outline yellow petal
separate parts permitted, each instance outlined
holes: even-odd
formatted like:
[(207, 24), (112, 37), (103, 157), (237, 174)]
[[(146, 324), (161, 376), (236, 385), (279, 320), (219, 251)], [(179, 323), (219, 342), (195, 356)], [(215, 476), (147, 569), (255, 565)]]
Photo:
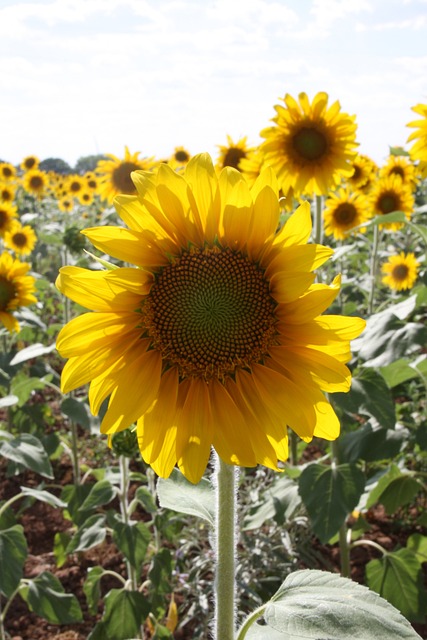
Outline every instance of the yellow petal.
[(267, 267), (265, 272), (267, 278), (272, 277), (275, 273), (283, 271), (290, 272), (302, 272), (307, 271), (312, 272), (321, 265), (333, 255), (333, 250), (327, 247), (320, 245), (313, 244), (311, 245), (295, 245), (284, 248), (281, 252), (276, 255)]
[(273, 297), (280, 303), (287, 303), (297, 299), (306, 292), (308, 288), (312, 285), (315, 277), (314, 274), (305, 272), (294, 272), (277, 272), (270, 277), (270, 290)]
[(218, 233), (220, 212), (219, 205), (218, 179), (211, 159), (208, 154), (204, 153), (192, 157), (185, 168), (185, 180), (189, 184), (194, 200), (195, 208), (194, 213), (198, 213), (200, 224), (206, 238), (206, 242), (212, 242)]
[(146, 268), (166, 265), (168, 261), (163, 248), (159, 246), (160, 240), (147, 232), (140, 232), (118, 227), (103, 226), (89, 229), (82, 231), (98, 249), (115, 258)]
[(275, 311), (276, 316), (282, 320), (284, 324), (303, 324), (311, 320), (322, 313), (334, 301), (340, 290), (340, 276), (337, 276), (331, 285), (319, 284), (312, 284), (308, 291), (297, 299), (288, 303), (278, 305)]
[(237, 250), (242, 249), (248, 239), (252, 216), (253, 204), (252, 197), (247, 183), (239, 171), (226, 166), (221, 172), (219, 179), (219, 186), (221, 197), (221, 201), (223, 232), (223, 236), (225, 244), (230, 247)]
[(310, 206), (309, 202), (305, 201), (300, 205), (290, 217), (276, 237), (273, 244), (276, 246), (289, 246), (297, 244), (306, 244), (311, 235), (312, 225)]

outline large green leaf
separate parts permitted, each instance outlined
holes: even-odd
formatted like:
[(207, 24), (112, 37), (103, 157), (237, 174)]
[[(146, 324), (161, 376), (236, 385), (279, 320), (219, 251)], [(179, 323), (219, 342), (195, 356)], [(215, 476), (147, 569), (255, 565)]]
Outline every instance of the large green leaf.
[(105, 610), (103, 618), (104, 628), (107, 634), (108, 640), (129, 640), (135, 638), (139, 633), (140, 627), (150, 612), (150, 604), (143, 594), (137, 591), (133, 591), (116, 589), (111, 589), (105, 598)]
[(333, 395), (333, 402), (349, 415), (366, 415), (375, 418), (383, 428), (393, 429), (395, 425), (395, 407), (390, 390), (381, 374), (370, 368), (363, 368), (357, 376), (353, 377), (350, 391), (347, 393), (338, 393)]
[(402, 473), (396, 464), (392, 464), (389, 469), (382, 473), (381, 477), (378, 480), (370, 492), (365, 505), (368, 509), (380, 501), (382, 494), (387, 488), (394, 480), (402, 475)]
[(23, 495), (31, 497), (40, 501), (46, 503), (55, 508), (63, 508), (67, 505), (63, 501), (53, 494), (45, 490), (39, 489), (30, 488), (30, 487), (21, 486), (20, 488)]
[(416, 556), (420, 563), (427, 562), (427, 536), (422, 536), (424, 535), (418, 533), (414, 533), (408, 538), (407, 543), (407, 548), (414, 552)]
[[(256, 630), (257, 635), (246, 635), (252, 640), (409, 640), (420, 639), (406, 619), (389, 603), (363, 586), (332, 573), (314, 570), (302, 570), (289, 575), (279, 590), (266, 606), (264, 617), (267, 626), (264, 635), (259, 626)], [(268, 635), (268, 629), (273, 629), (275, 633)], [(282, 638), (277, 632), (283, 633)]]
[(387, 553), (380, 559), (371, 560), (366, 566), (366, 580), (369, 587), (385, 598), (405, 615), (410, 620), (414, 622), (424, 622), (427, 609), (427, 593), (424, 586), (421, 565), (415, 553), (410, 549), (403, 548), (396, 551)]
[(331, 466), (314, 463), (304, 469), (299, 479), (299, 491), (310, 517), (312, 526), (314, 532), (322, 542), (326, 542), (334, 535), (357, 504), (365, 486), (365, 477), (362, 471), (354, 464), (331, 465)]
[(369, 424), (367, 424), (353, 432), (343, 434), (338, 442), (340, 454), (340, 458), (348, 462), (355, 462), (359, 460), (363, 460), (369, 462), (393, 458), (399, 453), (407, 439), (407, 435), (406, 430), (402, 429), (398, 431), (393, 429), (385, 429), (383, 428), (375, 429)]
[(18, 396), (18, 406), (23, 406), (28, 400), (32, 394), (33, 390), (42, 389), (46, 386), (44, 381), (36, 377), (29, 377), (23, 373), (19, 373), (12, 379), (10, 391), (12, 395)]
[(0, 440), (0, 455), (5, 457), (39, 474), (49, 478), (53, 478), (53, 471), (47, 453), (39, 439), (31, 434), (23, 433), (13, 438), (6, 440)]
[(79, 508), (80, 511), (91, 510), (109, 503), (117, 495), (117, 489), (107, 480), (101, 480), (92, 485), (90, 492)]
[(83, 586), (83, 590), (85, 595), (88, 607), (89, 613), (93, 615), (97, 614), (99, 600), (101, 596), (100, 585), (100, 581), (105, 572), (102, 566), (98, 566), (88, 568), (87, 576)]
[(34, 579), (24, 586), (20, 588), (20, 594), (26, 602), (30, 610), (52, 623), (57, 624), (69, 624), (82, 621), (83, 617), (77, 598), (72, 594), (65, 593), (62, 584), (55, 576), (48, 572), (42, 572)]
[(7, 529), (0, 531), (0, 590), (6, 597), (10, 597), (17, 587), (23, 575), (23, 568), (27, 555), (27, 545), (22, 526), (17, 524)]
[(215, 494), (212, 485), (208, 480), (204, 478), (196, 485), (190, 482), (175, 468), (170, 477), (166, 479), (159, 478), (157, 485), (157, 490), (159, 502), (161, 506), (184, 514), (198, 516), (213, 525), (215, 516)]
[(392, 388), (409, 380), (422, 376), (427, 376), (427, 357), (423, 354), (422, 356), (412, 361), (407, 358), (402, 358), (392, 363), (381, 368), (380, 370), (389, 387)]
[(37, 357), (51, 353), (56, 347), (55, 343), (51, 345), (46, 347), (41, 343), (34, 343), (27, 347), (20, 350), (12, 359), (9, 364), (13, 366), (20, 364), (28, 360), (33, 359)]
[(134, 568), (138, 570), (145, 558), (147, 548), (151, 538), (150, 530), (144, 523), (132, 521), (128, 524), (116, 521), (114, 525), (113, 534), (113, 539), (118, 548)]
[(94, 514), (87, 519), (79, 528), (71, 540), (67, 548), (67, 554), (79, 551), (84, 551), (100, 544), (104, 541), (106, 535), (105, 520), (105, 515), (101, 514)]
[(61, 411), (68, 417), (73, 421), (78, 424), (87, 429), (91, 428), (90, 427), (90, 417), (88, 408), (87, 404), (73, 397), (69, 396), (64, 399), (61, 404)]
[(384, 506), (388, 515), (395, 513), (397, 509), (412, 502), (417, 493), (421, 491), (422, 487), (418, 481), (413, 477), (407, 474), (403, 474), (391, 481), (380, 496), (379, 500)]

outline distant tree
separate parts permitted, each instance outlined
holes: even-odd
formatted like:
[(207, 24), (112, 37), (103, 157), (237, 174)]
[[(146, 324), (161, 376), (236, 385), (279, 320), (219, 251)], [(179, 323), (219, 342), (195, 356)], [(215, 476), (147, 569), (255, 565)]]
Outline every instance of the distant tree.
[(390, 151), (390, 155), (395, 156), (409, 156), (409, 154), (403, 147), (399, 146), (391, 146), (389, 147)]
[(66, 175), (71, 174), (73, 171), (69, 164), (65, 161), (59, 158), (48, 158), (42, 161), (41, 161), (39, 166), (41, 170), (46, 171), (53, 171), (59, 174)]
[(90, 155), (81, 157), (78, 159), (74, 168), (74, 172), (82, 175), (86, 173), (86, 172), (90, 172), (94, 171), (97, 165), (98, 161), (108, 159), (106, 155), (100, 154), (95, 155)]

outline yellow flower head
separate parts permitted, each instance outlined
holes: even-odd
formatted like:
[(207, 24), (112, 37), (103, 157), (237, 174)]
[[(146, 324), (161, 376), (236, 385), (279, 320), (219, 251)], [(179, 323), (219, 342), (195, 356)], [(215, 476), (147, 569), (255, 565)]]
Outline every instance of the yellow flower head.
[(231, 167), (240, 170), (240, 163), (245, 158), (254, 150), (248, 147), (247, 142), (247, 137), (242, 138), (236, 142), (233, 141), (231, 137), (227, 134), (227, 145), (218, 145), (219, 151), (219, 156), (217, 160), (216, 167), (219, 171), (225, 167)]
[(0, 183), (0, 203), (12, 203), (15, 197), (16, 186), (10, 183)]
[(26, 156), (22, 161), (20, 165), (21, 169), (24, 171), (29, 171), (34, 169), (38, 169), (40, 161), (38, 160), (40, 159), (33, 155), (29, 155), (31, 156)]
[(73, 175), (69, 175), (65, 181), (65, 187), (70, 197), (76, 197), (85, 189), (86, 185), (84, 178), (82, 176), (75, 174), (71, 174)]
[[(383, 215), (397, 211), (404, 212), (407, 218), (410, 219), (414, 205), (414, 199), (411, 189), (406, 185), (402, 181), (398, 175), (389, 175), (388, 177), (378, 180), (370, 195), (370, 205), (373, 216)], [(403, 223), (387, 223), (379, 227), (392, 230), (398, 230), (403, 227)]]
[(58, 200), (58, 207), (62, 212), (67, 213), (71, 212), (73, 210), (74, 206), (74, 201), (73, 197), (68, 196), (64, 196)]
[(360, 190), (366, 187), (374, 178), (378, 168), (374, 161), (366, 155), (358, 154), (352, 163), (353, 173), (347, 178), (347, 182), (350, 187), (355, 190)]
[(28, 171), (23, 175), (22, 182), (24, 189), (31, 194), (35, 195), (40, 198), (44, 195), (49, 186), (49, 177), (47, 173), (38, 169), (33, 169)]
[(17, 208), (13, 205), (6, 202), (0, 202), (0, 237), (4, 237), (5, 233), (11, 229), (13, 223), (17, 221)]
[(413, 161), (418, 162), (422, 177), (427, 177), (427, 105), (419, 104), (411, 108), (415, 113), (421, 116), (423, 118), (408, 123), (408, 127), (415, 129), (408, 138), (408, 142), (413, 142), (413, 143), (409, 150), (410, 156)]
[[(341, 188), (336, 194), (332, 194), (325, 202), (325, 208), (323, 213), (325, 226), (325, 235), (333, 235), (335, 239), (345, 240), (348, 236), (348, 232), (353, 228), (362, 224), (367, 221), (370, 216), (369, 203), (367, 197), (359, 193), (351, 193), (349, 189), (345, 189)], [(359, 233), (362, 230), (358, 229)]]
[(139, 151), (131, 154), (127, 146), (125, 149), (125, 156), (122, 160), (112, 154), (108, 154), (109, 160), (100, 160), (97, 165), (96, 172), (99, 177), (99, 196), (111, 204), (116, 195), (121, 194), (135, 194), (136, 190), (131, 178), (131, 172), (139, 170), (150, 170), (157, 164), (154, 158), (149, 158), (139, 159)]
[(94, 197), (93, 192), (87, 188), (85, 189), (79, 193), (78, 198), (79, 203), (83, 205), (89, 206), (90, 205), (94, 202)]
[(181, 169), (186, 166), (190, 159), (191, 155), (188, 150), (187, 150), (182, 146), (180, 146), (175, 148), (174, 152), (168, 161), (168, 163), (174, 170)]
[(5, 233), (4, 239), (5, 247), (11, 249), (16, 253), (23, 256), (31, 253), (37, 241), (37, 237), (31, 226), (28, 225), (22, 226), (18, 221), (12, 225), (10, 230)]
[(109, 396), (108, 408), (101, 423), (101, 432), (110, 435), (136, 424), (141, 455), (161, 477), (168, 477), (176, 462), (189, 480), (196, 483), (203, 474), (213, 446), (226, 463), (252, 467), (260, 463), (275, 469), (288, 455), (287, 424), (305, 441), (317, 436), (335, 440), (340, 424), (324, 392), (348, 391), (351, 375), (345, 364), (350, 358), (349, 341), (363, 331), (363, 319), (322, 314), (339, 292), (339, 277), (330, 286), (316, 283), (313, 271), (330, 257), (332, 249), (307, 243), (312, 228), (309, 203), (303, 203), (278, 232), (280, 213), (277, 182), (272, 170), (266, 167), (251, 189), (240, 172), (227, 167), (218, 176), (208, 154), (195, 155), (180, 174), (164, 163), (154, 172), (133, 172), (137, 195), (116, 197), (115, 205), (126, 227), (100, 226), (83, 232), (100, 251), (134, 266), (94, 272), (73, 266), (62, 268), (56, 284), (62, 293), (91, 311), (72, 320), (59, 333), (56, 347), (67, 360), (61, 377), (64, 393), (90, 382), (89, 399), (92, 412), (97, 414), (103, 401)]
[(392, 290), (400, 291), (410, 289), (414, 285), (418, 275), (419, 263), (416, 259), (414, 253), (407, 253), (401, 252), (397, 255), (390, 256), (387, 262), (383, 264), (382, 271), (385, 275), (382, 279), (383, 284), (387, 285)]
[(14, 166), (10, 163), (6, 162), (0, 162), (0, 181), (5, 181), (7, 182), (15, 179), (16, 177), (16, 170)]
[(396, 175), (402, 180), (403, 184), (413, 190), (417, 182), (416, 168), (409, 158), (402, 156), (390, 155), (385, 164), (380, 170), (379, 175), (380, 179), (385, 178), (391, 175)]
[(35, 290), (35, 279), (31, 276), (27, 275), (30, 265), (13, 258), (7, 251), (0, 255), (0, 320), (3, 324), (10, 332), (19, 331), (20, 327), (18, 322), (13, 313), (21, 307), (28, 306), (37, 301), (33, 294)]
[(278, 178), (279, 184), (284, 194), (292, 187), (295, 195), (306, 194), (326, 195), (341, 179), (351, 176), (353, 171), (352, 162), (356, 154), (354, 149), (357, 145), (355, 117), (341, 112), (339, 101), (334, 102), (328, 109), (328, 94), (321, 92), (314, 97), (311, 105), (305, 93), (299, 93), (299, 103), (287, 93), (284, 99), (285, 107), (278, 105), (274, 106), (277, 114), (272, 120), (276, 125), (264, 129), (260, 135), (267, 139), (259, 147), (265, 156), (266, 162), (272, 166)]

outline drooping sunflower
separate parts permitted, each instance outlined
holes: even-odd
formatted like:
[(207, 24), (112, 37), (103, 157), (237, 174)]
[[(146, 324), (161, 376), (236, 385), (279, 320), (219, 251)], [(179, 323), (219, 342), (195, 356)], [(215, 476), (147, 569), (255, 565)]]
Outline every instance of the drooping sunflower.
[(414, 112), (423, 118), (408, 123), (407, 126), (415, 129), (408, 138), (408, 142), (414, 141), (409, 150), (410, 158), (415, 162), (419, 162), (419, 167), (422, 177), (427, 177), (427, 105), (423, 104), (419, 104), (411, 108)]
[(20, 166), (23, 171), (27, 171), (31, 170), (36, 169), (39, 167), (40, 162), (38, 157), (34, 155), (29, 155), (24, 158), (21, 163)]
[(368, 156), (359, 153), (352, 162), (353, 172), (346, 180), (348, 184), (352, 189), (357, 190), (362, 189), (372, 182), (372, 180), (378, 169), (376, 163)]
[(47, 190), (49, 185), (49, 177), (47, 173), (38, 169), (28, 170), (23, 176), (22, 179), (22, 183), (25, 190), (29, 193), (38, 197), (38, 198), (42, 198)]
[(301, 194), (314, 195), (325, 195), (344, 178), (348, 178), (353, 172), (352, 162), (356, 155), (356, 128), (355, 117), (341, 112), (338, 100), (328, 107), (328, 95), (323, 92), (318, 92), (311, 103), (305, 93), (299, 93), (299, 103), (287, 93), (284, 98), (285, 107), (278, 105), (274, 107), (277, 114), (272, 120), (276, 126), (267, 127), (259, 134), (266, 139), (260, 146), (267, 163), (271, 165), (276, 174), (284, 194), (292, 187), (296, 196)]
[[(323, 213), (325, 228), (324, 226), (326, 236), (333, 235), (335, 239), (343, 240), (348, 237), (348, 233), (351, 229), (360, 225), (368, 220), (370, 216), (369, 202), (366, 196), (362, 194), (350, 191), (349, 188), (340, 188), (337, 192), (331, 195), (325, 202), (325, 207)], [(358, 229), (359, 233), (362, 230)]]
[(0, 181), (5, 181), (7, 182), (15, 179), (16, 177), (16, 170), (14, 166), (10, 163), (6, 162), (0, 162)]
[(16, 190), (16, 186), (11, 183), (0, 183), (0, 202), (7, 203), (11, 203), (14, 201)]
[(27, 274), (30, 268), (30, 265), (12, 257), (8, 252), (3, 252), (0, 256), (0, 320), (9, 332), (19, 332), (20, 328), (18, 320), (12, 314), (22, 307), (28, 306), (38, 301), (33, 294), (35, 290), (35, 279), (31, 276)]
[(254, 149), (248, 146), (248, 145), (246, 136), (240, 139), (236, 142), (227, 134), (227, 145), (218, 145), (219, 153), (216, 163), (217, 170), (220, 171), (225, 167), (229, 167), (240, 170), (240, 163), (242, 159), (247, 157)]
[(5, 233), (4, 240), (5, 247), (11, 249), (16, 253), (23, 256), (31, 253), (35, 246), (37, 240), (37, 236), (31, 226), (27, 225), (22, 226), (18, 221), (12, 225), (10, 230)]
[[(410, 219), (414, 205), (414, 197), (410, 188), (402, 182), (401, 178), (397, 175), (391, 175), (386, 178), (378, 180), (371, 193), (370, 200), (370, 204), (373, 215), (383, 215), (397, 211), (404, 212), (407, 218)], [(379, 227), (392, 230), (398, 230), (403, 227), (403, 223), (387, 223)]]
[(142, 456), (160, 476), (168, 477), (176, 462), (189, 480), (196, 483), (204, 473), (212, 445), (224, 462), (251, 467), (260, 463), (276, 469), (278, 460), (287, 460), (287, 424), (306, 442), (317, 436), (335, 440), (340, 424), (323, 392), (348, 391), (351, 375), (344, 363), (350, 359), (349, 341), (363, 331), (363, 319), (322, 314), (339, 292), (339, 277), (331, 285), (315, 284), (313, 270), (327, 260), (333, 250), (319, 245), (306, 245), (312, 229), (309, 203), (303, 203), (278, 232), (280, 213), (277, 181), (271, 168), (265, 168), (251, 190), (241, 173), (228, 167), (218, 176), (209, 155), (195, 155), (180, 175), (164, 164), (154, 172), (132, 173), (138, 195), (116, 197), (117, 212), (128, 228), (103, 226), (83, 232), (99, 250), (135, 266), (95, 272), (72, 266), (62, 268), (56, 284), (62, 293), (92, 311), (70, 321), (59, 333), (57, 345), (60, 354), (68, 359), (61, 376), (64, 393), (90, 382), (89, 401), (94, 415), (108, 396), (109, 405), (101, 424), (101, 433), (114, 434), (137, 422), (137, 435)]
[(416, 170), (414, 165), (409, 158), (404, 156), (390, 155), (385, 164), (380, 168), (379, 175), (380, 178), (386, 178), (391, 175), (395, 175), (401, 178), (403, 184), (412, 190), (416, 187), (417, 179)]
[(385, 275), (382, 279), (383, 284), (387, 285), (392, 290), (400, 291), (410, 289), (415, 283), (418, 275), (419, 263), (416, 259), (413, 253), (401, 252), (397, 255), (390, 256), (387, 262), (383, 264), (382, 271)]
[(131, 195), (136, 193), (135, 187), (131, 178), (131, 172), (139, 170), (144, 170), (149, 171), (157, 164), (153, 157), (141, 159), (138, 152), (131, 154), (127, 146), (125, 148), (125, 157), (121, 159), (111, 154), (106, 154), (111, 160), (100, 160), (97, 165), (96, 172), (99, 177), (99, 196), (111, 204), (115, 196), (119, 194), (124, 194)]
[(5, 202), (0, 202), (0, 237), (4, 237), (5, 233), (10, 230), (12, 225), (17, 219), (17, 208), (13, 205), (9, 203)]

